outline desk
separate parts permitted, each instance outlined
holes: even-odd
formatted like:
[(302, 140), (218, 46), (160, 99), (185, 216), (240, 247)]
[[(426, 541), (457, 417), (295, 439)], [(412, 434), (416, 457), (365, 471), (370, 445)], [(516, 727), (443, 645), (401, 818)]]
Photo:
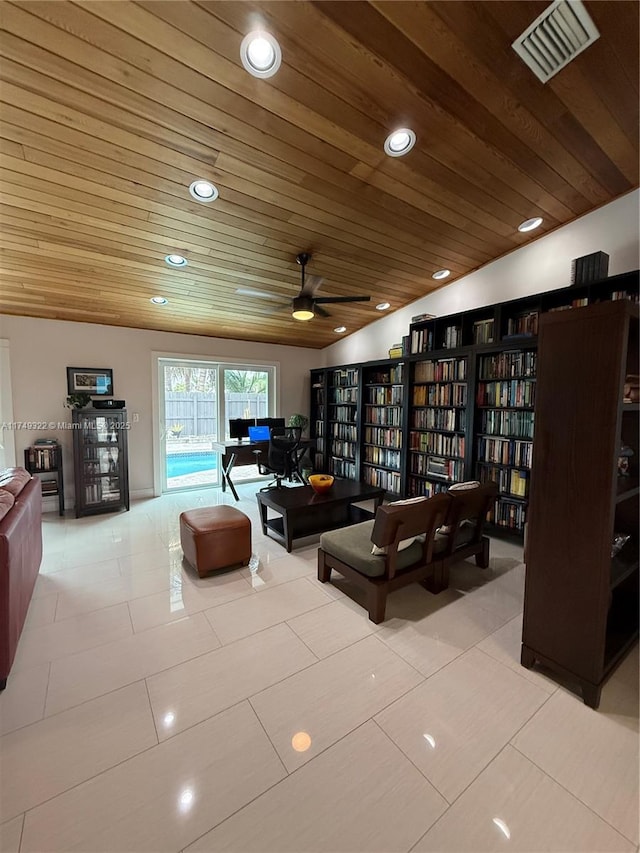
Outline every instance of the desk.
[[(256, 442), (231, 440), (229, 441), (212, 443), (212, 450), (221, 454), (222, 482), (222, 490), (226, 491), (227, 484), (237, 501), (239, 498), (230, 474), (235, 466), (257, 465), (257, 457), (254, 451), (260, 451), (266, 455), (269, 447), (269, 440)], [(298, 447), (301, 451), (313, 446), (314, 442), (309, 439), (303, 439)]]

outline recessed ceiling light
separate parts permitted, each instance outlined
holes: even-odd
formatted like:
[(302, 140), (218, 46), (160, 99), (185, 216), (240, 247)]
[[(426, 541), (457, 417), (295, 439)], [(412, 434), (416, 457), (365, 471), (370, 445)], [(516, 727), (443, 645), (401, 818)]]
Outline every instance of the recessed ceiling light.
[(269, 33), (265, 31), (253, 31), (245, 36), (241, 44), (240, 55), (243, 66), (253, 76), (264, 79), (273, 76), (279, 69), (282, 57), (281, 49), (276, 39)]
[(382, 302), (376, 305), (376, 310), (381, 311), (382, 311), (386, 310), (390, 308), (390, 303), (388, 302)]
[(535, 217), (527, 220), (521, 223), (518, 227), (518, 231), (523, 232), (527, 232), (535, 229), (539, 227), (543, 222), (543, 218), (539, 217)]
[(450, 275), (451, 271), (447, 269), (441, 269), (432, 274), (432, 278), (438, 280), (444, 279)]
[(201, 202), (212, 202), (218, 198), (219, 192), (217, 188), (210, 182), (203, 180), (197, 180), (192, 182), (189, 188), (189, 191), (193, 198)]
[(155, 296), (151, 298), (150, 297), (150, 302), (155, 305), (165, 305), (168, 303), (168, 299), (164, 297), (160, 296)]
[(335, 332), (340, 334), (346, 332), (346, 327), (344, 326), (339, 326), (335, 328), (334, 331)]
[(189, 264), (188, 263), (187, 259), (180, 255), (176, 254), (168, 254), (164, 259), (167, 264), (173, 267), (183, 267)]
[(391, 133), (384, 142), (384, 149), (386, 154), (393, 157), (398, 157), (407, 154), (413, 147), (416, 141), (416, 135), (410, 128), (400, 128)]

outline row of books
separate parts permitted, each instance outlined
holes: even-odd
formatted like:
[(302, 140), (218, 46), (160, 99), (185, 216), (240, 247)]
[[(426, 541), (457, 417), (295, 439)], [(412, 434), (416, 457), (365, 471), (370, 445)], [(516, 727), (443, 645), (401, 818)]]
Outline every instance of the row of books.
[(330, 403), (357, 403), (358, 399), (358, 387), (349, 387), (347, 388), (333, 388), (330, 392)]
[(425, 453), (433, 453), (441, 455), (460, 457), (464, 457), (465, 449), (465, 435), (447, 434), (432, 432), (410, 432), (410, 450)]
[(433, 477), (450, 482), (461, 481), (464, 477), (464, 462), (460, 460), (449, 459), (439, 456), (434, 456), (416, 453), (412, 453), (410, 457), (410, 469), (411, 473), (429, 477)]
[(507, 500), (498, 498), (495, 502), (489, 514), (489, 521), (499, 527), (519, 531), (523, 530), (527, 514), (526, 505), (519, 503), (514, 503)]
[(355, 423), (355, 415), (356, 411), (355, 408), (344, 406), (334, 406), (330, 411), (330, 416), (331, 420), (343, 422), (350, 422)]
[(567, 310), (574, 308), (587, 306), (589, 304), (589, 300), (586, 296), (585, 298), (575, 299), (571, 303), (560, 306), (553, 307), (549, 309), (549, 312), (555, 312)]
[(432, 429), (452, 432), (455, 431), (464, 431), (465, 410), (460, 409), (443, 408), (439, 409), (425, 409), (417, 410), (412, 413), (412, 427), (418, 429)]
[(478, 461), (489, 462), (505, 465), (511, 465), (531, 468), (533, 448), (533, 442), (519, 439), (493, 438), (479, 437), (478, 442)]
[(481, 356), (479, 360), (479, 379), (505, 379), (525, 377), (535, 377), (536, 373), (537, 355), (536, 351), (507, 351), (500, 354)]
[(418, 385), (414, 386), (413, 391), (413, 402), (414, 406), (466, 406), (467, 387), (465, 383), (451, 383), (449, 384), (440, 384)]
[(400, 469), (401, 461), (401, 455), (399, 450), (395, 450), (374, 446), (365, 446), (364, 461), (368, 463), (380, 465), (398, 470)]
[(536, 336), (538, 332), (539, 311), (533, 311), (508, 319), (507, 324), (507, 336), (519, 335)]
[(401, 405), (403, 400), (403, 387), (400, 385), (391, 385), (387, 386), (368, 387), (366, 390), (366, 402), (370, 404), (383, 405)]
[(481, 432), (488, 435), (499, 435), (504, 437), (533, 438), (534, 428), (534, 411), (490, 410), (484, 410), (482, 413)]
[(330, 473), (335, 476), (350, 479), (356, 479), (356, 469), (355, 462), (334, 456), (330, 460)]
[(461, 327), (454, 325), (450, 325), (445, 328), (443, 333), (442, 342), (443, 348), (450, 349), (456, 348), (462, 345), (462, 331)]
[(58, 492), (58, 483), (57, 479), (46, 479), (41, 479), (42, 496), (56, 495)]
[(475, 344), (480, 344), (493, 343), (494, 339), (494, 318), (475, 321), (473, 324), (473, 338)]
[(415, 363), (414, 381), (418, 382), (445, 381), (464, 381), (467, 377), (467, 358), (452, 358), (448, 359), (433, 360)]
[(331, 438), (338, 439), (354, 442), (358, 442), (358, 431), (356, 425), (353, 424), (341, 423), (336, 422), (331, 424)]
[(382, 470), (367, 466), (363, 468), (363, 478), (365, 483), (377, 487), (386, 489), (389, 493), (400, 494), (401, 482), (400, 474), (396, 472)]
[(355, 443), (348, 441), (334, 440), (331, 443), (331, 451), (332, 455), (351, 459), (355, 459), (357, 447)]
[(359, 379), (359, 370), (356, 368), (346, 368), (332, 371), (331, 378), (331, 384), (334, 386), (357, 386)]
[(447, 491), (452, 483), (437, 482), (424, 479), (419, 479), (415, 477), (409, 477), (408, 486), (407, 490), (409, 497), (425, 496), (430, 497), (435, 494)]
[(365, 444), (373, 444), (395, 448), (402, 448), (402, 433), (400, 429), (388, 429), (373, 427), (366, 427), (364, 435)]
[(367, 379), (367, 384), (402, 384), (403, 378), (404, 364), (400, 364), (389, 367), (388, 369), (370, 374)]
[(535, 381), (527, 380), (519, 380), (488, 382), (480, 382), (477, 389), (476, 402), (478, 406), (503, 407), (528, 407), (533, 408), (535, 400)]
[(402, 422), (402, 410), (399, 406), (391, 407), (365, 406), (365, 422), (373, 424), (396, 426), (401, 426)]
[(499, 491), (502, 495), (523, 498), (528, 496), (529, 477), (530, 471), (522, 469), (506, 469), (480, 463), (479, 470), (481, 475), (480, 479), (484, 481), (490, 480), (497, 483)]
[(58, 448), (58, 444), (38, 447), (34, 446), (28, 448), (27, 452), (29, 468), (33, 470), (51, 470), (57, 468)]

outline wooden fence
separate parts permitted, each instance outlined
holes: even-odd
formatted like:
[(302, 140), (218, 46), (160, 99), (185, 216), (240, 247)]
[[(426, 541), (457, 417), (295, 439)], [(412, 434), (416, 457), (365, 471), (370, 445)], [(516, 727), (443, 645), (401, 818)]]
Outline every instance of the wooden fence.
[[(216, 396), (195, 392), (179, 392), (165, 391), (165, 419), (167, 432), (171, 433), (172, 427), (183, 426), (178, 435), (182, 438), (194, 436), (203, 437), (223, 437), (227, 429), (218, 430), (217, 401)], [(240, 393), (236, 392), (226, 394), (226, 418), (247, 418), (268, 417), (267, 402), (264, 394)]]

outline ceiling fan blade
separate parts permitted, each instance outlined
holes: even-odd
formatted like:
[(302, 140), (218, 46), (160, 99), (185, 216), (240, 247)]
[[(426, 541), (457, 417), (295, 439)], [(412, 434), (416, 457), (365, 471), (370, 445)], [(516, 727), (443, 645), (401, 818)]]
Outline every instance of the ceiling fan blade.
[(314, 300), (314, 310), (317, 315), (321, 317), (329, 317), (332, 315), (328, 311), (321, 306)]
[(235, 293), (242, 296), (256, 297), (261, 298), (269, 299), (274, 301), (286, 303), (290, 302), (289, 298), (283, 296), (249, 288), (241, 288), (236, 288)]
[(299, 295), (313, 297), (324, 281), (323, 277), (309, 275), (305, 276), (304, 285), (301, 290)]
[(343, 297), (319, 297), (314, 299), (314, 303), (337, 303), (360, 302), (371, 301), (371, 296), (345, 296)]

